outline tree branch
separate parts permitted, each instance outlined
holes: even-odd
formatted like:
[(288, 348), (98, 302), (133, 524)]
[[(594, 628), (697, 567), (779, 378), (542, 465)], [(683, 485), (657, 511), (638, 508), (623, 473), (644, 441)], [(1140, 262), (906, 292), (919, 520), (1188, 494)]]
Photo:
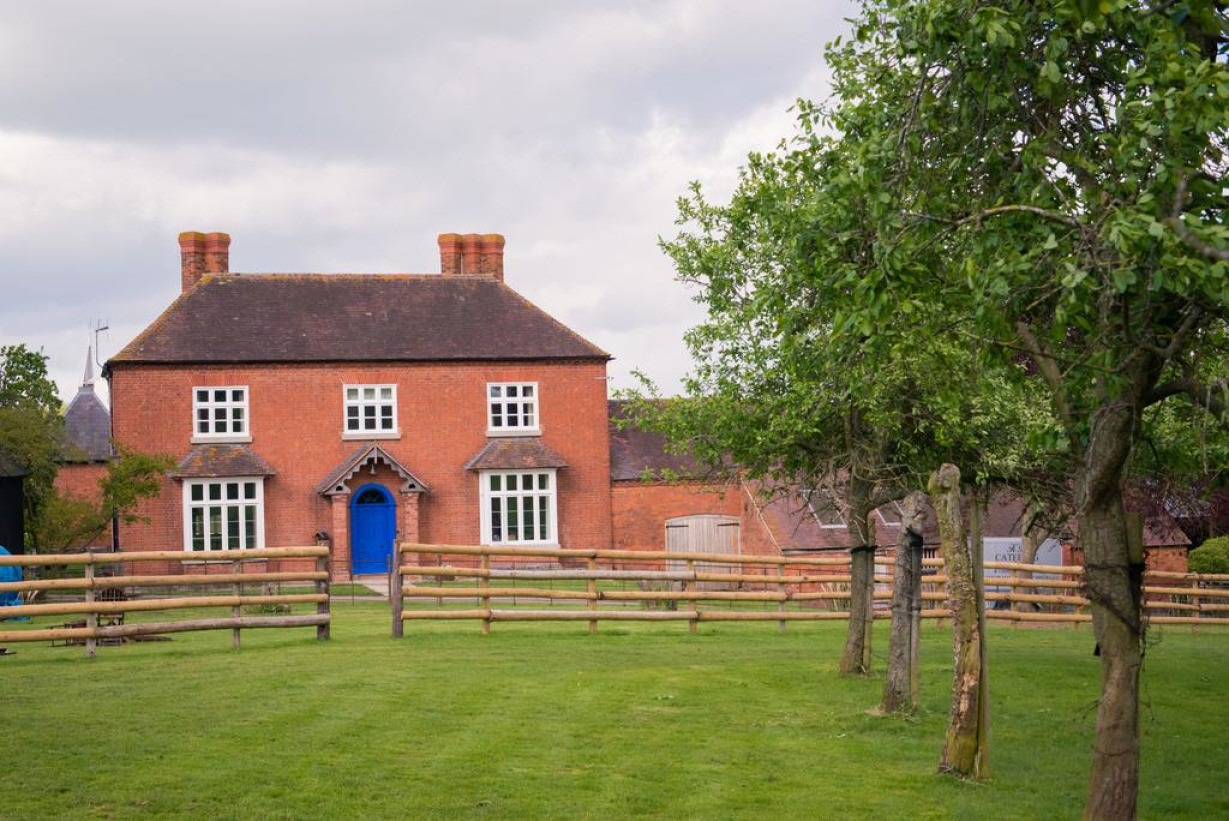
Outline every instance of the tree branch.
[(1229, 261), (1229, 249), (1216, 248), (1203, 240), (1196, 234), (1184, 225), (1181, 218), (1185, 210), (1185, 204), (1189, 181), (1189, 176), (1185, 175), (1180, 178), (1175, 194), (1172, 213), (1165, 221), (1175, 232), (1180, 240), (1200, 254), (1215, 260)]
[(1062, 377), (1056, 359), (1046, 351), (1028, 324), (1021, 320), (1017, 325), (1017, 333), (1023, 341), (1027, 350), (1034, 360), (1053, 397), (1060, 422), (1075, 453), (1083, 450), (1075, 417), (1064, 392)]
[(1229, 384), (1224, 380), (1220, 380), (1210, 385), (1204, 385), (1192, 380), (1175, 379), (1158, 385), (1147, 396), (1145, 405), (1152, 405), (1174, 396), (1182, 396), (1195, 405), (1203, 408), (1216, 419), (1217, 423), (1225, 430), (1229, 430), (1229, 403), (1223, 398), (1218, 398), (1213, 391), (1218, 388), (1223, 392), (1229, 392)]

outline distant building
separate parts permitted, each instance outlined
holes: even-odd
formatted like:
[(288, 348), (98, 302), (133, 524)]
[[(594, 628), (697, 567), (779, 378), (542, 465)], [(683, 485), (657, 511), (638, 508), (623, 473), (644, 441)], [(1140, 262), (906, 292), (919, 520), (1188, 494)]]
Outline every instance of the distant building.
[[(88, 349), (82, 384), (63, 415), (66, 446), (59, 464), (54, 487), (60, 494), (98, 504), (101, 495), (100, 480), (106, 476), (108, 464), (114, 455), (111, 440), (111, 422), (109, 410), (96, 393), (92, 349)], [(112, 547), (112, 536), (108, 533), (101, 536), (94, 542), (80, 547)]]

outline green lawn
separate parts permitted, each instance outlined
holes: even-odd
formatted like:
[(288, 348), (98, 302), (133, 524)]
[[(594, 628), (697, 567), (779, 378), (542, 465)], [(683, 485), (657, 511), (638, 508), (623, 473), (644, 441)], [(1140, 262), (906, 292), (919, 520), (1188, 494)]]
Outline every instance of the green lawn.
[[(1090, 631), (991, 628), (994, 781), (970, 785), (935, 775), (949, 686), (950, 633), (928, 625), (923, 635), (925, 714), (915, 722), (870, 717), (863, 711), (876, 705), (883, 681), (841, 679), (835, 670), (844, 630), (840, 623), (792, 623), (782, 636), (773, 623), (704, 625), (692, 636), (684, 624), (606, 625), (593, 637), (579, 624), (496, 624), (485, 638), (474, 623), (407, 623), (405, 639), (390, 639), (386, 603), (334, 602), (333, 641), (318, 644), (311, 629), (246, 632), (242, 650), (232, 652), (228, 633), (178, 634), (172, 642), (101, 648), (92, 662), (79, 649), (15, 644), (18, 655), (0, 659), (0, 759), (0, 818), (113, 818), (163, 816), (227, 818), (441, 817), (928, 818), (1073, 818), (1082, 805), (1098, 681)], [(1229, 817), (1223, 769), (1229, 758), (1229, 632), (1154, 631), (1146, 665), (1141, 816), (1145, 818)], [(876, 650), (886, 650), (886, 626), (880, 624)]]

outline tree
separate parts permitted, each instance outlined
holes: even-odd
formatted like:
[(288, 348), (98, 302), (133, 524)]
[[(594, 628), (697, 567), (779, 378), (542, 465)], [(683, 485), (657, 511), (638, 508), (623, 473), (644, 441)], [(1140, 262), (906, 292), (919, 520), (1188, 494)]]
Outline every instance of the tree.
[(20, 345), (0, 347), (0, 449), (6, 451), (28, 471), (24, 484), (25, 518), (29, 547), (36, 551), (38, 547), (37, 533), (34, 527), (46, 499), (52, 492), (57, 469), (57, 460), (62, 455), (64, 446), (63, 427), (56, 387), (47, 374), (47, 356), (41, 352), (34, 352)]
[(145, 521), (136, 512), (141, 500), (156, 496), (160, 490), (160, 476), (174, 464), (170, 457), (123, 451), (107, 466), (107, 474), (100, 482), (100, 500), (96, 503), (60, 493), (54, 485), (59, 463), (71, 447), (65, 438), (56, 386), (47, 375), (47, 356), (21, 345), (0, 347), (0, 445), (29, 471), (25, 481), (26, 526), (29, 546), (35, 552), (77, 547), (99, 541), (116, 517), (125, 522)]
[(919, 491), (907, 496), (902, 507), (902, 518), (899, 541), (896, 550), (893, 583), (892, 614), (888, 667), (879, 713), (914, 713), (918, 709), (920, 676), (919, 662), (922, 560), (925, 513), (923, 506), (924, 494)]
[(49, 413), (57, 412), (61, 405), (55, 383), (49, 378), (46, 365), (48, 357), (40, 351), (31, 351), (23, 344), (0, 347), (0, 407), (31, 406)]
[[(1224, 58), (1227, 26), (1224, 3), (1010, 2), (992, 6), (966, 0), (866, 1), (852, 42), (830, 50), (837, 93), (828, 121), (845, 134), (859, 134), (862, 156), (883, 169), (897, 198), (906, 205), (884, 275), (866, 287), (872, 295), (849, 320), (853, 325), (884, 324), (890, 296), (902, 294), (941, 308), (946, 324), (1004, 356), (1025, 355), (1046, 386), (1069, 460), (1078, 533), (1087, 560), (1086, 581), (1101, 651), (1102, 683), (1086, 817), (1133, 818), (1138, 780), (1138, 689), (1144, 627), (1140, 605), (1142, 568), (1128, 555), (1122, 479), (1148, 407), (1171, 399), (1198, 405), (1224, 423), (1225, 402), (1201, 380), (1206, 359), (1218, 359), (1229, 305), (1229, 263), (1189, 243), (1190, 236), (1223, 237), (1229, 68)], [(924, 274), (908, 259), (941, 247), (945, 264)]]
[[(839, 510), (852, 540), (850, 623), (840, 671), (863, 674), (870, 671), (875, 542), (874, 511), (919, 486), (933, 459), (931, 428), (936, 413), (927, 400), (931, 374), (960, 370), (961, 349), (920, 340), (891, 341), (867, 331), (851, 339), (831, 334), (861, 294), (859, 282), (875, 265), (875, 214), (885, 206), (843, 160), (837, 143), (808, 130), (792, 148), (750, 157), (729, 205), (709, 203), (697, 184), (679, 204), (680, 236), (662, 245), (675, 263), (679, 279), (694, 287), (709, 316), (685, 336), (697, 369), (686, 382), (687, 401), (638, 403), (632, 415), (640, 425), (662, 432), (697, 459), (707, 473), (734, 473), (759, 478), (772, 493), (798, 493)], [(814, 123), (804, 106), (803, 126)]]
[(1192, 572), (1204, 574), (1222, 574), (1229, 573), (1229, 537), (1217, 537), (1206, 541), (1199, 547), (1189, 552), (1189, 567)]
[(126, 524), (150, 521), (138, 513), (140, 501), (158, 496), (161, 489), (161, 478), (175, 464), (172, 457), (164, 455), (151, 455), (123, 449), (107, 466), (107, 475), (99, 480), (100, 498), (95, 502), (53, 490), (45, 499), (34, 527), (39, 548), (49, 553), (99, 542), (109, 529), (113, 520), (118, 519)]
[[(773, 153), (751, 155), (729, 204), (710, 203), (697, 184), (679, 204), (680, 235), (663, 246), (709, 315), (685, 336), (696, 368), (686, 382), (687, 401), (638, 403), (633, 413), (639, 424), (664, 433), (711, 472), (751, 475), (775, 492), (803, 491), (840, 511), (851, 538), (851, 613), (841, 672), (866, 673), (870, 671), (875, 542), (873, 511), (923, 485), (927, 475), (943, 461), (959, 461), (976, 484), (1017, 477), (1043, 448), (1031, 447), (1029, 441), (1049, 442), (1056, 430), (1049, 413), (1011, 378), (987, 371), (964, 338), (918, 331), (944, 321), (922, 301), (874, 288), (884, 281), (884, 251), (900, 232), (900, 207), (880, 166), (867, 162), (857, 134), (835, 138), (819, 133), (819, 110), (800, 101), (798, 134)], [(923, 273), (940, 263), (918, 253), (908, 262)], [(868, 299), (886, 308), (871, 318), (863, 309)]]

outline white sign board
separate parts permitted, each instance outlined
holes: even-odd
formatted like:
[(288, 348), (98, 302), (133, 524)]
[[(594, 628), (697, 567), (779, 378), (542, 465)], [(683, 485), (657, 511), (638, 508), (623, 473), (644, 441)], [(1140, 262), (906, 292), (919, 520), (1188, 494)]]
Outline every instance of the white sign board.
[[(1018, 536), (1006, 538), (985, 538), (983, 558), (986, 563), (995, 562), (1022, 562), (1022, 540)], [(1042, 544), (1033, 563), (1041, 565), (1062, 565), (1062, 552), (1061, 545), (1057, 540), (1049, 539)], [(993, 579), (1011, 576), (1010, 571), (985, 567), (986, 591), (1009, 592), (1011, 588), (993, 585)], [(1047, 574), (1034, 574), (1035, 579), (1056, 579), (1061, 577)], [(1002, 608), (1004, 602), (988, 603), (988, 607), (992, 608), (997, 604)]]

